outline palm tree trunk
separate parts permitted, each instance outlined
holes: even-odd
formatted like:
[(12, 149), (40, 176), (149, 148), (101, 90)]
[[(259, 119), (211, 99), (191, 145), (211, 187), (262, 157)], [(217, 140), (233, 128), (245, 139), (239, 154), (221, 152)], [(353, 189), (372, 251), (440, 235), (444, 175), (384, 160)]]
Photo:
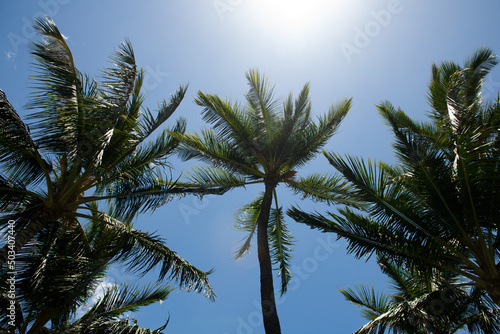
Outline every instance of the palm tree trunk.
[(257, 222), (257, 233), (258, 255), (260, 270), (261, 304), (264, 326), (266, 334), (281, 334), (280, 324), (277, 312), (274, 291), (272, 265), (269, 248), (268, 235), (268, 224), (274, 190), (276, 185), (272, 182), (266, 182), (266, 186), (264, 196), (262, 201), (261, 210)]

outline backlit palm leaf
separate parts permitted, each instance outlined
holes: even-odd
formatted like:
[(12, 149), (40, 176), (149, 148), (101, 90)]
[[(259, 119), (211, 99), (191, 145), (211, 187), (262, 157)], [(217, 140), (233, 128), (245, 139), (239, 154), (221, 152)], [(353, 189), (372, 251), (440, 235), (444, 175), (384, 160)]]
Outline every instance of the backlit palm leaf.
[(293, 238), (286, 226), (284, 222), (284, 215), (281, 208), (276, 209), (272, 209), (270, 215), (268, 228), (268, 232), (270, 244), (270, 248), (273, 264), (278, 266), (277, 270), (281, 279), (281, 294), (283, 295), (287, 290), (289, 282), (292, 276), (290, 269), (291, 261), (291, 247), (293, 244)]
[(241, 240), (241, 245), (236, 252), (234, 259), (237, 260), (241, 259), (242, 256), (249, 252), (251, 246), (251, 242), (256, 232), (257, 228), (257, 221), (261, 211), (261, 206), (263, 198), (262, 192), (254, 201), (249, 204), (245, 205), (238, 210), (236, 216), (236, 221), (234, 225), (236, 229), (241, 230), (249, 234), (248, 236)]

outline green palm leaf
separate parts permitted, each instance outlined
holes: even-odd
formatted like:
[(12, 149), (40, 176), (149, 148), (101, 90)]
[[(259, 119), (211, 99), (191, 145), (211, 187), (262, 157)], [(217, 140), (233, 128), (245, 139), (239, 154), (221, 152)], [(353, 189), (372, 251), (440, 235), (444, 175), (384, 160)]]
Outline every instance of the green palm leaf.
[(4, 171), (10, 175), (10, 180), (21, 185), (28, 185), (32, 183), (37, 183), (51, 168), (49, 164), (40, 155), (35, 144), (30, 136), (28, 127), (23, 122), (6, 97), (4, 92), (0, 90), (0, 163), (2, 164)]
[(329, 109), (328, 113), (319, 119), (319, 125), (311, 124), (307, 125), (297, 131), (295, 147), (291, 156), (287, 158), (288, 162), (287, 167), (291, 169), (302, 166), (320, 151), (327, 142), (335, 133), (342, 121), (345, 117), (350, 109), (351, 105), (351, 99), (347, 99), (333, 106)]
[[(155, 117), (148, 109), (144, 115), (144, 121), (140, 125), (140, 129), (139, 133), (141, 138), (147, 138), (167, 120), (172, 116), (173, 112), (177, 109), (184, 97), (189, 86), (185, 85), (184, 86), (180, 86), (178, 90), (171, 96), (169, 102), (164, 100), (160, 105)], [(184, 132), (185, 128), (177, 126), (177, 128), (172, 131), (179, 132)]]
[(183, 141), (179, 148), (179, 155), (183, 160), (187, 160), (197, 158), (205, 162), (210, 163), (217, 167), (226, 169), (231, 172), (242, 173), (259, 176), (263, 174), (256, 165), (251, 156), (246, 155), (241, 150), (225, 141), (219, 140), (215, 133), (210, 130), (202, 130), (201, 135), (179, 135), (175, 133), (170, 133), (176, 138)]
[(203, 292), (208, 297), (214, 299), (215, 295), (207, 277), (211, 272), (204, 272), (194, 267), (176, 253), (168, 248), (164, 240), (155, 234), (143, 232), (135, 229), (130, 226), (125, 224), (102, 212), (96, 212), (96, 216), (92, 219), (97, 219), (100, 224), (104, 224), (114, 236), (113, 239), (119, 240), (121, 244), (120, 252), (113, 257), (126, 265), (128, 269), (144, 275), (158, 265), (160, 266), (159, 271), (159, 279), (167, 278), (176, 280), (181, 288), (191, 291)]
[(285, 184), (293, 190), (296, 195), (301, 195), (303, 199), (309, 198), (314, 201), (323, 202), (330, 204), (338, 204), (355, 205), (359, 204), (352, 200), (352, 197), (345, 195), (352, 191), (350, 185), (338, 175), (320, 174), (312, 174), (305, 177), (300, 177), (297, 181), (293, 180), (290, 180)]
[(356, 284), (354, 289), (348, 288), (339, 290), (345, 298), (347, 300), (355, 305), (363, 307), (362, 313), (364, 318), (369, 320), (373, 320), (389, 310), (389, 296), (382, 293), (376, 293), (373, 286), (369, 289), (366, 285), (360, 284)]
[(291, 247), (293, 244), (293, 238), (286, 226), (284, 222), (284, 215), (281, 207), (277, 209), (272, 209), (270, 215), (268, 229), (271, 256), (273, 260), (273, 264), (278, 266), (277, 270), (281, 279), (281, 294), (283, 295), (287, 290), (288, 284), (292, 276), (290, 269), (291, 261)]
[(257, 228), (257, 221), (259, 216), (261, 212), (261, 206), (263, 198), (263, 193), (261, 193), (254, 201), (244, 206), (237, 211), (236, 216), (236, 221), (234, 225), (235, 229), (241, 230), (249, 234), (248, 236), (241, 240), (241, 245), (235, 253), (234, 259), (237, 260), (241, 259), (245, 254), (249, 252), (251, 246), (251, 242), (256, 232)]
[(140, 328), (135, 322), (136, 321), (118, 317), (127, 312), (133, 312), (141, 307), (165, 300), (172, 290), (170, 287), (157, 287), (147, 286), (141, 289), (134, 286), (123, 285), (115, 285), (105, 288), (103, 296), (79, 319), (75, 322), (58, 329), (59, 333), (128, 333), (160, 333), (167, 325), (153, 331), (149, 329)]
[(250, 88), (246, 96), (248, 107), (253, 111), (251, 112), (254, 128), (254, 135), (258, 135), (256, 138), (257, 142), (264, 140), (271, 142), (273, 141), (273, 137), (278, 135), (276, 127), (278, 121), (277, 116), (278, 100), (274, 99), (273, 87), (270, 86), (268, 79), (256, 70), (251, 70), (246, 73), (246, 77)]
[[(246, 180), (243, 175), (229, 173), (224, 169), (208, 166), (194, 166), (191, 171), (187, 173), (188, 179), (188, 185), (201, 188), (222, 188), (227, 191), (236, 187), (242, 187), (247, 184)], [(186, 183), (180, 183), (184, 185)]]
[(203, 108), (203, 120), (212, 125), (218, 136), (226, 142), (237, 145), (240, 142), (244, 142), (250, 146), (254, 145), (255, 138), (252, 132), (251, 119), (249, 113), (245, 112), (239, 105), (230, 103), (230, 101), (224, 101), (218, 95), (204, 94), (203, 92), (199, 91), (195, 99), (195, 103)]
[(97, 303), (84, 314), (81, 319), (83, 321), (97, 317), (105, 319), (119, 316), (126, 312), (132, 312), (143, 306), (145, 306), (156, 302), (165, 300), (172, 290), (174, 289), (168, 286), (160, 287), (147, 286), (141, 289), (134, 286), (130, 286), (126, 284), (116, 285), (105, 288), (104, 293)]
[(54, 152), (65, 152), (68, 143), (70, 146), (69, 151), (76, 155), (78, 141), (83, 139), (80, 131), (83, 124), (82, 115), (79, 111), (78, 97), (83, 91), (79, 77), (79, 73), (75, 67), (72, 54), (63, 36), (50, 18), (43, 18), (35, 21), (35, 28), (44, 38), (43, 42), (34, 44), (33, 53), (36, 61), (34, 64), (36, 73), (34, 77), (36, 92), (31, 97), (30, 107), (41, 109), (30, 116), (36, 123), (31, 127), (35, 130), (34, 136), (41, 148), (48, 149)]

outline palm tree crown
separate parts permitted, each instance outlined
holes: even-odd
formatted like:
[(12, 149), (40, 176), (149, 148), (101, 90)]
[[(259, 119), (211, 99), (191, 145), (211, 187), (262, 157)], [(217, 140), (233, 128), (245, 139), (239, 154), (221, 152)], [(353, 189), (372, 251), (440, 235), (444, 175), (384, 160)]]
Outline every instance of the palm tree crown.
[(280, 333), (280, 328), (275, 306), (272, 269), (272, 262), (278, 266), (281, 279), (281, 292), (285, 292), (291, 275), (289, 268), (291, 236), (284, 223), (282, 208), (278, 205), (276, 189), (278, 184), (284, 184), (297, 193), (316, 200), (343, 201), (341, 194), (345, 190), (338, 186), (338, 178), (325, 178), (318, 174), (303, 178), (297, 176), (297, 169), (307, 164), (330, 139), (349, 110), (351, 101), (346, 99), (336, 106), (332, 106), (327, 114), (319, 118), (318, 125), (312, 121), (311, 104), (308, 96), (309, 84), (305, 85), (295, 101), (290, 93), (282, 105), (273, 95), (273, 89), (266, 78), (254, 69), (245, 74), (250, 87), (245, 106), (223, 100), (216, 95), (210, 95), (199, 92), (195, 102), (203, 108), (203, 120), (212, 125), (212, 129), (203, 129), (200, 134), (171, 133), (174, 137), (182, 142), (179, 148), (180, 156), (185, 159), (197, 158), (207, 164), (200, 167), (195, 167), (189, 175), (189, 186), (196, 186), (207, 191), (218, 189), (225, 191), (250, 184), (261, 183), (265, 185), (263, 193), (253, 202), (241, 210), (238, 223), (240, 228), (250, 233), (235, 256), (240, 257), (248, 251), (252, 237), (257, 234), (258, 253), (261, 273), (261, 297), (266, 333)]
[(377, 252), (415, 269), (433, 268), (452, 272), (460, 276), (464, 284), (484, 290), (496, 304), (500, 305), (500, 237), (498, 233), (500, 212), (500, 170), (500, 101), (487, 102), (482, 99), (481, 92), (485, 77), (498, 60), (488, 48), (481, 48), (466, 60), (463, 67), (451, 62), (445, 62), (432, 66), (432, 78), (429, 88), (430, 113), (431, 123), (419, 123), (412, 120), (401, 110), (386, 102), (378, 106), (381, 115), (391, 127), (395, 136), (394, 146), (399, 162), (396, 166), (368, 161), (348, 156), (344, 158), (330, 153), (325, 153), (330, 162), (356, 190), (356, 198), (365, 203), (364, 211), (341, 209), (339, 214), (331, 214), (331, 218), (316, 214), (307, 214), (298, 210), (289, 213), (297, 220), (326, 231), (334, 232), (349, 241), (349, 250), (359, 258)]
[[(111, 222), (105, 224), (101, 219), (102, 213), (95, 207), (95, 213), (83, 228), (76, 224), (69, 226), (53, 226), (51, 230), (45, 230), (48, 235), (57, 235), (57, 238), (39, 237), (37, 245), (23, 249), (15, 256), (15, 275), (9, 266), (0, 266), (0, 309), (4, 311), (0, 317), (0, 328), (26, 334), (45, 332), (50, 333), (160, 333), (163, 328), (153, 331), (139, 327), (134, 319), (124, 319), (124, 313), (134, 311), (143, 306), (166, 299), (173, 288), (160, 282), (143, 287), (122, 282), (111, 282), (106, 275), (111, 266), (119, 266), (129, 270), (135, 269), (145, 272), (147, 268), (139, 268), (131, 262), (136, 261), (138, 249), (133, 243), (150, 242), (161, 248), (163, 242), (158, 236), (133, 229), (131, 221), (120, 222), (118, 227)], [(102, 294), (95, 294), (98, 287), (102, 287)], [(148, 249), (143, 249), (143, 256), (148, 257)], [(12, 279), (15, 279), (15, 290), (12, 290)], [(10, 312), (13, 304), (15, 313)], [(115, 215), (110, 212), (107, 217)]]
[(416, 271), (397, 265), (394, 261), (378, 256), (377, 261), (381, 270), (389, 278), (393, 293), (389, 295), (382, 293), (377, 293), (363, 284), (358, 284), (353, 288), (339, 289), (346, 299), (356, 305), (362, 307), (363, 316), (370, 321), (353, 334), (381, 333), (421, 333), (448, 334), (455, 333), (461, 329), (468, 328), (471, 333), (498, 333), (500, 329), (499, 310), (495, 308), (490, 298), (478, 289), (468, 290), (461, 283), (458, 275), (448, 272), (433, 270), (426, 272)]
[[(70, 50), (64, 38), (50, 18), (40, 18), (35, 23), (35, 28), (42, 37), (42, 41), (33, 45), (33, 55), (35, 60), (34, 91), (28, 106), (34, 111), (28, 116), (29, 126), (23, 122), (2, 91), (0, 91), (0, 211), (2, 215), (0, 226), (5, 241), (0, 252), (0, 261), (8, 271), (18, 255), (17, 267), (37, 268), (36, 275), (58, 274), (44, 266), (39, 267), (23, 264), (22, 257), (28, 254), (44, 263), (58, 252), (59, 239), (75, 229), (77, 236), (86, 240), (77, 246), (91, 248), (91, 238), (81, 232), (86, 228), (82, 221), (104, 224), (107, 230), (111, 230), (120, 247), (109, 253), (108, 263), (121, 258), (129, 269), (143, 274), (155, 267), (159, 267), (159, 279), (174, 279), (183, 289), (202, 292), (213, 299), (214, 294), (207, 277), (208, 272), (199, 270), (167, 247), (165, 241), (157, 236), (134, 229), (130, 222), (137, 213), (152, 210), (166, 203), (175, 195), (197, 192), (198, 190), (182, 188), (167, 180), (168, 158), (179, 143), (162, 126), (182, 101), (187, 88), (183, 85), (174, 93), (169, 101), (162, 101), (156, 114), (143, 107), (145, 97), (141, 90), (144, 75), (136, 67), (132, 45), (128, 42), (121, 43), (112, 58), (113, 66), (105, 71), (101, 80), (96, 81), (77, 70)], [(170, 130), (181, 133), (185, 130), (185, 121), (181, 119)], [(98, 204), (111, 210), (111, 215), (98, 208)], [(92, 254), (87, 248), (84, 259)], [(74, 248), (75, 257), (79, 250)]]

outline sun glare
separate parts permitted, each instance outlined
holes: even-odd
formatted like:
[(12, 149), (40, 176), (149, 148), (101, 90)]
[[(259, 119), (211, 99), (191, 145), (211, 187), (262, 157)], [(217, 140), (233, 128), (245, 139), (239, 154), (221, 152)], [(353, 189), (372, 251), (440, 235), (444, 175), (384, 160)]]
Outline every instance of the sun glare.
[(312, 19), (315, 15), (316, 8), (309, 3), (305, 1), (297, 0), (289, 0), (285, 2), (283, 1), (268, 1), (265, 10), (269, 12), (274, 19), (281, 24), (287, 26), (292, 26), (296, 25), (300, 26), (305, 24)]
[(258, 13), (258, 18), (263, 24), (270, 25), (275, 32), (279, 32), (283, 35), (289, 36), (291, 38), (298, 37), (305, 35), (321, 28), (322, 23), (329, 19), (332, 13), (338, 12), (342, 2), (329, 0), (255, 0), (255, 9)]

